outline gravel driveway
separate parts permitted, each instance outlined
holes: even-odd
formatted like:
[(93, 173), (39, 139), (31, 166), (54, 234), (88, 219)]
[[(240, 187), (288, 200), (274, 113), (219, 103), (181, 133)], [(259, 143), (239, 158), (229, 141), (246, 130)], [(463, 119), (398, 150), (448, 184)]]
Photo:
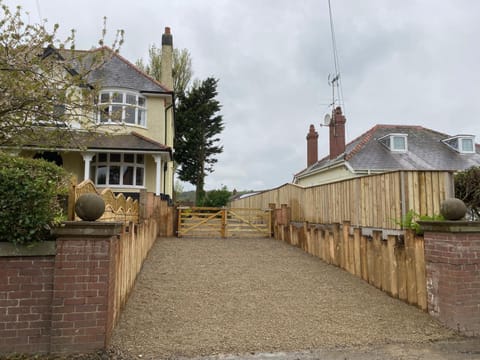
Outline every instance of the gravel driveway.
[(271, 239), (185, 239), (169, 238), (158, 240), (151, 251), (114, 333), (112, 344), (126, 354), (145, 359), (211, 356), (218, 354), (249, 354), (263, 352), (287, 352), (320, 349), (324, 351), (359, 348), (411, 345), (416, 346), (434, 341), (459, 341), (454, 333), (444, 328), (424, 312), (390, 297), (350, 274), (284, 243)]

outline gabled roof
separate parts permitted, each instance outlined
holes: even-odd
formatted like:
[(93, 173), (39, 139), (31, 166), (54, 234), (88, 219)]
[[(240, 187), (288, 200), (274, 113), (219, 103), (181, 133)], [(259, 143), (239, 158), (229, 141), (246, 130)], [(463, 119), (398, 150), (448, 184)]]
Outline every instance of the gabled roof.
[[(327, 156), (295, 175), (297, 177), (303, 177), (327, 168), (336, 164), (347, 164), (354, 171), (358, 172), (369, 171), (375, 172), (399, 170), (449, 170), (453, 171), (462, 170), (474, 166), (480, 166), (480, 146), (476, 144), (476, 153), (468, 154), (459, 154), (441, 141), (452, 136), (419, 126), (399, 125), (377, 125), (372, 128), (346, 145), (345, 153), (332, 160)], [(408, 151), (404, 152), (392, 152), (377, 140), (392, 133), (407, 135)]]
[(117, 52), (106, 46), (88, 51), (82, 50), (58, 50), (58, 53), (64, 58), (72, 62), (73, 69), (81, 66), (88, 68), (90, 63), (92, 63), (96, 53), (104, 51), (108, 53), (105, 63), (99, 64), (98, 69), (93, 70), (88, 76), (88, 83), (99, 82), (102, 88), (106, 88), (110, 87), (117, 88), (125, 88), (147, 93), (170, 93), (173, 91), (162, 84), (141, 70), (135, 65), (122, 56)]
[(171, 93), (172, 91), (142, 71), (136, 66), (116, 52), (107, 47), (103, 47), (94, 51), (101, 51), (103, 50), (111, 52), (111, 58), (106, 61), (106, 63), (92, 73), (90, 80), (97, 81), (101, 81), (101, 87), (115, 87), (132, 89), (141, 92), (164, 93)]

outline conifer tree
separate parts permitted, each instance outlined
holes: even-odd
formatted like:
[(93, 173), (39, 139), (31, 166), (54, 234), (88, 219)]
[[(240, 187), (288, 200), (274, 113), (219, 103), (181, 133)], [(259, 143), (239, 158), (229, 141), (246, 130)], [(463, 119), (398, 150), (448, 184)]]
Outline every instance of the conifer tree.
[(218, 80), (210, 77), (203, 81), (195, 83), (187, 94), (180, 94), (176, 117), (175, 159), (179, 167), (177, 171), (179, 178), (196, 186), (196, 205), (201, 205), (205, 196), (204, 185), (207, 174), (213, 172), (214, 165), (217, 161), (216, 155), (223, 152), (223, 146), (219, 144), (220, 140), (218, 136), (224, 129), (222, 115), (218, 114), (222, 105), (216, 100)]

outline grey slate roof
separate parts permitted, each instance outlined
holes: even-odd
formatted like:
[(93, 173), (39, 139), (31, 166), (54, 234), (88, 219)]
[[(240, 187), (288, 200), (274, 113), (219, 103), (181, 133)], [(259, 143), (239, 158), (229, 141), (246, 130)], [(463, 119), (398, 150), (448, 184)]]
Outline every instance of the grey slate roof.
[(98, 69), (93, 72), (90, 79), (94, 81), (99, 80), (102, 87), (113, 87), (126, 88), (143, 92), (165, 93), (172, 91), (161, 84), (141, 71), (134, 65), (117, 53), (108, 48), (103, 48), (112, 52), (112, 57)]
[[(454, 171), (467, 169), (472, 166), (480, 166), (480, 148), (476, 144), (476, 153), (468, 154), (459, 154), (441, 141), (452, 136), (419, 126), (397, 125), (377, 125), (346, 145), (346, 151), (336, 159), (330, 160), (328, 155), (316, 163), (296, 174), (297, 177), (302, 177), (338, 162), (346, 161), (356, 171), (368, 171), (419, 170), (449, 170)], [(379, 138), (392, 133), (407, 134), (408, 151), (404, 153), (391, 151), (379, 142)]]
[(68, 51), (70, 50), (56, 50), (62, 59), (66, 59), (67, 63), (72, 67), (66, 70), (77, 70), (83, 73), (79, 68), (89, 69), (95, 61), (94, 58), (98, 53), (104, 51), (108, 53), (106, 62), (88, 74), (88, 82), (92, 84), (98, 82), (102, 88), (111, 87), (124, 88), (134, 90), (141, 92), (164, 93), (171, 93), (173, 89), (169, 89), (153, 78), (143, 72), (135, 65), (108, 47), (105, 46), (100, 48), (88, 51), (80, 50)]

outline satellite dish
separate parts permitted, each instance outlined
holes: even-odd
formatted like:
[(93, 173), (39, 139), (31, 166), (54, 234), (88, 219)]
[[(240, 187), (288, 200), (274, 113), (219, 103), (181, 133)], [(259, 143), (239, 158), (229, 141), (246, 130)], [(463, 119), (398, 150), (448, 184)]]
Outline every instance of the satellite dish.
[(325, 126), (329, 126), (330, 124), (331, 118), (330, 114), (327, 113), (324, 118), (324, 124)]

